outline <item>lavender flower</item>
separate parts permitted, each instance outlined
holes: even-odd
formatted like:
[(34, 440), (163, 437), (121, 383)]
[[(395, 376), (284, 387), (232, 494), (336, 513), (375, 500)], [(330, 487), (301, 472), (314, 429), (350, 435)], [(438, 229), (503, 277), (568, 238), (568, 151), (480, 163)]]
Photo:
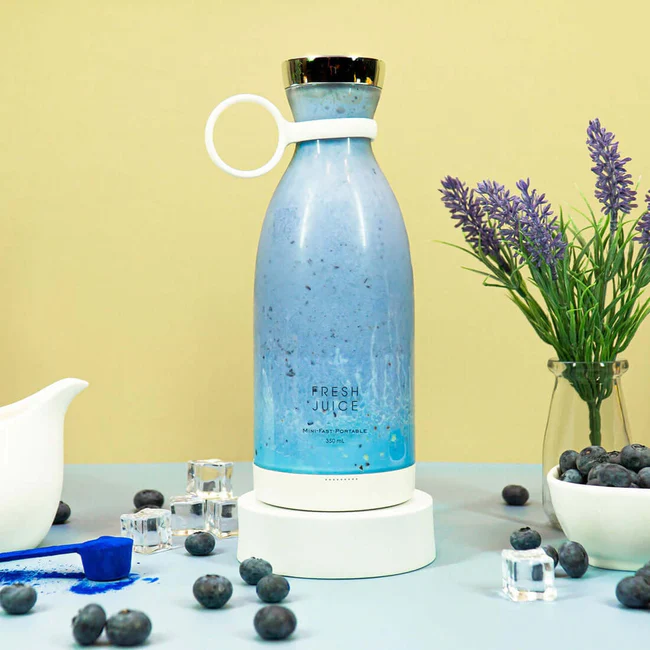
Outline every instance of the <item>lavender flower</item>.
[(632, 159), (628, 158), (621, 159), (618, 149), (619, 143), (614, 141), (614, 135), (601, 126), (599, 119), (595, 119), (589, 123), (587, 131), (588, 138), (587, 143), (591, 158), (594, 163), (592, 170), (597, 176), (595, 196), (602, 204), (602, 212), (610, 217), (611, 231), (613, 235), (617, 230), (619, 213), (628, 214), (637, 206), (634, 202), (636, 198), (636, 192), (633, 188), (633, 184), (631, 174), (627, 173), (625, 166)]
[(646, 256), (650, 255), (650, 189), (645, 198), (647, 209), (639, 220), (635, 228), (640, 234), (634, 238), (635, 241), (640, 242), (641, 247), (643, 248)]
[(479, 196), (478, 202), (490, 219), (496, 222), (499, 234), (516, 250), (520, 240), (520, 221), (519, 217), (520, 203), (519, 199), (511, 194), (504, 186), (494, 181), (487, 180), (479, 183), (477, 189)]
[(507, 273), (511, 272), (509, 265), (502, 256), (496, 231), (487, 221), (473, 190), (469, 189), (460, 179), (448, 176), (442, 180), (442, 200), (445, 206), (451, 213), (452, 218), (456, 221), (455, 226), (461, 228), (467, 242), (473, 247), (476, 252), (481, 252), (496, 261), (500, 268)]
[(553, 216), (553, 212), (549, 203), (545, 198), (545, 194), (540, 194), (534, 189), (530, 190), (530, 179), (522, 180), (516, 183), (521, 195), (520, 204), (522, 212), (521, 223), (521, 230), (526, 251), (532, 262), (539, 268), (544, 262), (551, 268), (552, 276), (555, 280), (557, 261), (563, 259), (567, 246), (557, 224), (557, 218)]
[(538, 194), (536, 190), (529, 191), (530, 182), (522, 180), (516, 183), (522, 197), (511, 194), (503, 185), (493, 181), (484, 181), (478, 184), (479, 203), (489, 218), (497, 223), (498, 233), (509, 245), (518, 257), (525, 257), (540, 269), (545, 262), (550, 268), (552, 277), (556, 277), (556, 261), (562, 258), (566, 248), (550, 206), (543, 195)]

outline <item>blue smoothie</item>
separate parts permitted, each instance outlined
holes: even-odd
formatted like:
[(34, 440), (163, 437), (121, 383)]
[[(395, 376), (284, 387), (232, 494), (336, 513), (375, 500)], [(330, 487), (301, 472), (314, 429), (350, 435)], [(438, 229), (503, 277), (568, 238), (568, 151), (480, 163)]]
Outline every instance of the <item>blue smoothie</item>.
[[(347, 138), (298, 143), (293, 157), (268, 207), (259, 242), (255, 283), (255, 464), (265, 469), (284, 472), (318, 474), (365, 474), (401, 469), (414, 464), (413, 389), (413, 346), (414, 324), (413, 278), (407, 234), (397, 201), (374, 156), (369, 139)], [(296, 121), (352, 117), (373, 117), (381, 92), (378, 87), (344, 83), (317, 83), (288, 88), (287, 95)]]

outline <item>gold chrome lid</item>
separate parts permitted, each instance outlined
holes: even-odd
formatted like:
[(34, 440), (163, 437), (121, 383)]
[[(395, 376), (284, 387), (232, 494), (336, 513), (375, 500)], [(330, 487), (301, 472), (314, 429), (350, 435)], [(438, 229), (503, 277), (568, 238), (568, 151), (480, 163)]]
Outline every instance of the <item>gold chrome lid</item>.
[(283, 63), (283, 77), (285, 88), (296, 85), (315, 83), (355, 83), (371, 85), (381, 88), (384, 80), (385, 66), (384, 62), (378, 59), (362, 57), (342, 56), (314, 56), (290, 59)]

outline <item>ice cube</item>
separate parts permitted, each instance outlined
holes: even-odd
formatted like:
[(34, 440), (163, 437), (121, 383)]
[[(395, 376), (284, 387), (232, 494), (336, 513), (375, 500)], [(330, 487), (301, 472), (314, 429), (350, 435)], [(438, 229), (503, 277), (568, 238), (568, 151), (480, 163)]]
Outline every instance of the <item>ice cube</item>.
[(195, 494), (205, 499), (229, 499), (233, 497), (232, 484), (233, 463), (219, 459), (200, 460), (188, 461), (187, 466), (187, 493)]
[(519, 602), (540, 600), (549, 601), (555, 600), (557, 596), (557, 591), (555, 587), (555, 575), (553, 559), (540, 548), (530, 550), (520, 551), (509, 549), (502, 550), (502, 586), (504, 594), (511, 600)]
[(205, 500), (196, 495), (183, 495), (170, 498), (171, 518), (171, 522), (172, 530), (174, 535), (189, 535), (193, 533), (207, 530)]
[(209, 528), (214, 535), (221, 539), (233, 537), (238, 535), (238, 511), (237, 498), (219, 500), (210, 500), (206, 501), (206, 517)]
[(172, 549), (171, 511), (166, 509), (146, 508), (138, 512), (121, 515), (121, 535), (132, 539), (134, 544), (134, 552), (148, 554), (163, 550)]

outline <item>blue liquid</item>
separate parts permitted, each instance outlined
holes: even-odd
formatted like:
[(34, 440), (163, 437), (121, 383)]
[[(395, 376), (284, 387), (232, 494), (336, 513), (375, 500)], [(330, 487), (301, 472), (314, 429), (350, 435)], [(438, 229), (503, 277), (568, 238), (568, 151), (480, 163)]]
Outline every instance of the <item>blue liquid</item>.
[[(267, 209), (258, 248), (255, 287), (255, 463), (264, 469), (296, 473), (323, 474), (359, 474), (401, 469), (414, 464), (413, 389), (413, 338), (414, 322), (413, 281), (408, 239), (399, 206), (373, 154), (369, 139), (350, 138), (300, 143)], [(373, 116), (380, 94), (379, 88), (350, 84), (318, 84), (293, 87), (286, 92), (296, 120)]]

